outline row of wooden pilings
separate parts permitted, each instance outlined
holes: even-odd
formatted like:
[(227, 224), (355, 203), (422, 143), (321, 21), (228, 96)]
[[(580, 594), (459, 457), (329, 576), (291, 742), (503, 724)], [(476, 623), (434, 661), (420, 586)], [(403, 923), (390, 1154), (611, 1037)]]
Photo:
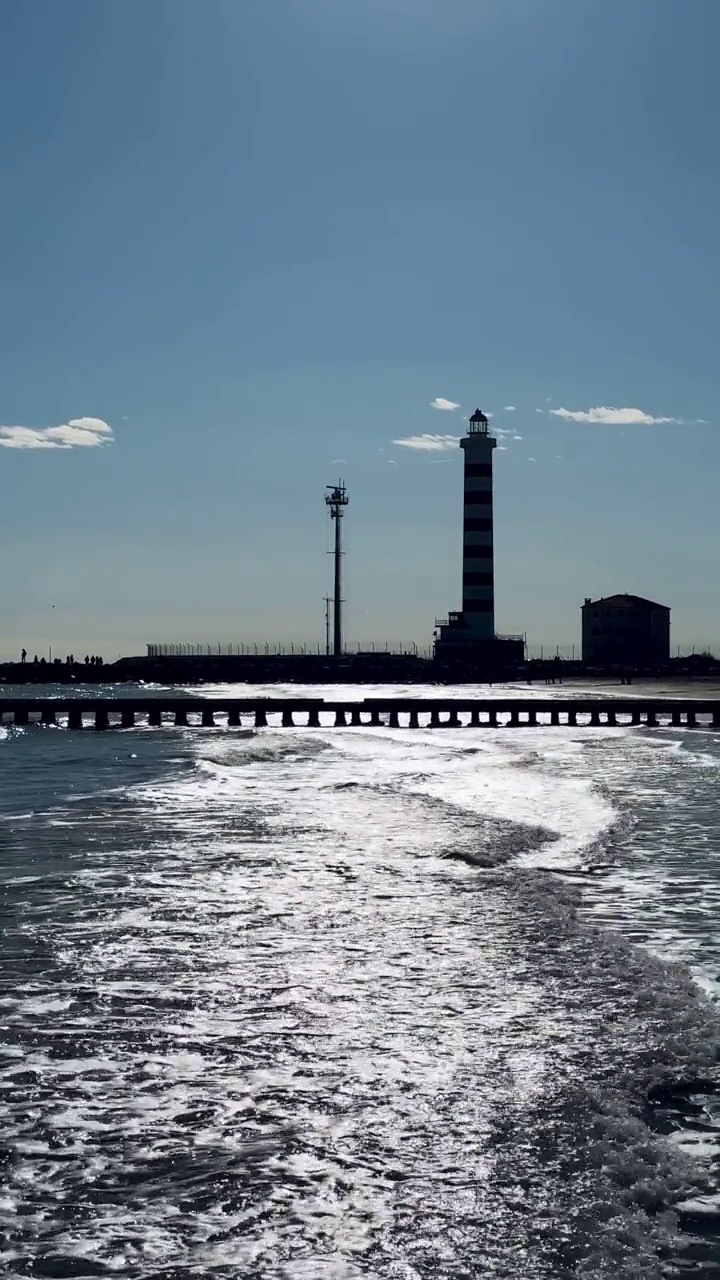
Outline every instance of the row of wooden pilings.
[(159, 697), (155, 698), (112, 699), (0, 700), (0, 721), (22, 726), (35, 722), (47, 725), (59, 723), (60, 716), (73, 731), (84, 728), (88, 717), (96, 730), (135, 727), (139, 717), (151, 727), (161, 728), (167, 716), (176, 727), (214, 727), (217, 716), (224, 716), (227, 727), (318, 727), (329, 722), (337, 727), (351, 726), (429, 728), (552, 726), (660, 726), (720, 728), (720, 702), (697, 700), (657, 700), (515, 699), (507, 700), (387, 698), (345, 702), (287, 698), (269, 699), (212, 699)]

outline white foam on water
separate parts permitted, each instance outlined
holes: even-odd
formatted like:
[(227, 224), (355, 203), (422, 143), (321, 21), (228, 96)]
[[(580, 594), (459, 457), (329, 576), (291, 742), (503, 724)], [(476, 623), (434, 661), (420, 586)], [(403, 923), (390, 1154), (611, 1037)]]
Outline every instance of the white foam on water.
[[(642, 1116), (642, 1095), (652, 1084), (710, 1072), (717, 1061), (717, 1028), (684, 969), (666, 965), (579, 911), (582, 895), (532, 864), (577, 870), (614, 834), (633, 798), (596, 786), (633, 768), (634, 735), (621, 731), (362, 730), (184, 733), (196, 769), (129, 788), (126, 836), (103, 824), (64, 884), (53, 881), (53, 906), (25, 904), (24, 935), (46, 959), (8, 1021), (14, 1040), (0, 1084), (18, 1162), (6, 1191), (7, 1264), (19, 1267), (53, 1249), (144, 1280), (182, 1264), (190, 1275), (289, 1276), (464, 1277), (470, 1274), (544, 1280), (568, 1276), (661, 1279), (660, 1247), (679, 1242), (676, 1203), (711, 1196), (705, 1156), (650, 1135)], [(70, 819), (80, 840), (105, 798), (87, 796)], [(642, 768), (679, 755), (676, 748), (642, 746)], [(65, 1202), (85, 1207), (70, 1221), (58, 1208), (58, 1176)], [(657, 796), (639, 769), (632, 775), (647, 805)]]

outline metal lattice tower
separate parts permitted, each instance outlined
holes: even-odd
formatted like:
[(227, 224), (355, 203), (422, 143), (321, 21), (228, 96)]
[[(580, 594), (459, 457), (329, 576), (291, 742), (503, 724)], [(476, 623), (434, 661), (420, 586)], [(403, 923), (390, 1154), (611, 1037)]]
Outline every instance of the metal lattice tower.
[(335, 523), (334, 568), (333, 653), (335, 657), (341, 656), (342, 652), (342, 578), (342, 528), (341, 521), (349, 501), (343, 480), (339, 480), (336, 486), (327, 486), (328, 491), (324, 497), (330, 512), (330, 517)]

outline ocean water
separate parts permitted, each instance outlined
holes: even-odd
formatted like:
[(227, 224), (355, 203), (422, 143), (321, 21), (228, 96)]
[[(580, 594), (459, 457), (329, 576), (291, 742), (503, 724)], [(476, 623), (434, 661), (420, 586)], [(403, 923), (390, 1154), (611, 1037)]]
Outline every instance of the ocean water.
[[(239, 1277), (293, 1280), (541, 1280), (720, 1276), (720, 1103), (718, 1096), (720, 961), (720, 736), (704, 730), (556, 729), (175, 729), (69, 733), (62, 727), (0, 728), (0, 877), (2, 881), (0, 1270), (7, 1276)], [(338, 691), (362, 698), (372, 688)]]

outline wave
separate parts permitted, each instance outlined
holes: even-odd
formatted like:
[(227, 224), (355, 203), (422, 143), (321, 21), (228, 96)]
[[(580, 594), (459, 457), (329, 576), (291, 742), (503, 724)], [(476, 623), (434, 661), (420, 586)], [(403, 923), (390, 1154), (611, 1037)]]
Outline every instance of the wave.
[(519, 738), (406, 732), (183, 734), (183, 768), (128, 783), (127, 797), (87, 795), (74, 808), (75, 840), (63, 883), (57, 851), (42, 884), (10, 883), (6, 891), (23, 918), (19, 944), (42, 961), (0, 991), (9, 1044), (1, 1064), (8, 1112), (4, 1138), (16, 1155), (0, 1213), (7, 1240), (5, 1262), (15, 1268), (89, 1264), (147, 1280), (183, 1256), (196, 1274), (282, 1277), (423, 1274), (449, 1280), (480, 1266), (485, 1276), (535, 1280), (665, 1278), (713, 1202), (712, 1141), (701, 1157), (686, 1146), (679, 1097), (710, 1114), (720, 1041), (717, 1013), (684, 964), (667, 964), (590, 914), (588, 886), (624, 874), (628, 843), (643, 838), (626, 816), (654, 804), (676, 757), (619, 733), (607, 739), (525, 733)]

